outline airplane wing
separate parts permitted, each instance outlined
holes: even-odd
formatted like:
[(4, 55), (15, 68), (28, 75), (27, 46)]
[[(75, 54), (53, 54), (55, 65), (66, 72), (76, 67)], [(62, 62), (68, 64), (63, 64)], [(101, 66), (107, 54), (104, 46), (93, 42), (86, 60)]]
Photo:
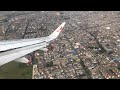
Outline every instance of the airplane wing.
[(66, 22), (64, 22), (49, 36), (39, 38), (25, 39), (11, 40), (6, 40), (0, 41), (0, 51), (3, 51), (13, 49), (22, 47), (35, 44), (46, 42), (48, 42), (55, 39), (56, 37), (57, 39), (57, 37), (62, 30), (62, 29), (64, 26)]
[(51, 35), (44, 37), (39, 38), (25, 39), (16, 40), (12, 40), (8, 41), (10, 40), (5, 41), (5, 40), (0, 42), (0, 51), (2, 51), (0, 54), (0, 66), (7, 63), (11, 61), (16, 61), (24, 63), (28, 63), (30, 61), (26, 59), (25, 60), (24, 56), (30, 53), (39, 49), (42, 50), (46, 50), (45, 46), (46, 48), (47, 44), (48, 46), (50, 41), (56, 39), (54, 38), (58, 38), (57, 37), (62, 30), (63, 26), (64, 28), (65, 22), (63, 22)]

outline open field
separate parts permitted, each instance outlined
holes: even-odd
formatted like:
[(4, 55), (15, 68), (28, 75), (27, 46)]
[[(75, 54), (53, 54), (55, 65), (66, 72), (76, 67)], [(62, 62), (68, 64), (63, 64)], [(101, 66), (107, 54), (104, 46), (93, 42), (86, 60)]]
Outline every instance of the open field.
[(32, 66), (27, 66), (24, 64), (16, 62), (11, 62), (9, 63), (4, 65), (0, 67), (0, 79), (31, 79), (32, 77)]

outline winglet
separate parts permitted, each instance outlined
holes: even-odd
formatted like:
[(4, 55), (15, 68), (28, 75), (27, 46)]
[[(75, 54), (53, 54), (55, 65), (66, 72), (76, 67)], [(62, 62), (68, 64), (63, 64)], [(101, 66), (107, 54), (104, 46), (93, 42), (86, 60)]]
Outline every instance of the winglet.
[(57, 37), (62, 30), (64, 26), (66, 23), (67, 22), (64, 22), (52, 33), (49, 37), (52, 39), (58, 38)]

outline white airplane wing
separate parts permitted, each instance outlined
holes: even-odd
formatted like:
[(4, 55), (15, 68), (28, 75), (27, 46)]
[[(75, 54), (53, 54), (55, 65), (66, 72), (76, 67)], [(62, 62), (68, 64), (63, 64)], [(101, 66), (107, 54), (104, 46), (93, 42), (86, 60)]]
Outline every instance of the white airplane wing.
[(55, 39), (56, 37), (57, 39), (57, 37), (62, 30), (63, 26), (64, 28), (65, 22), (63, 22), (53, 33), (49, 36), (38, 38), (26, 39), (12, 40), (6, 40), (0, 41), (0, 51), (10, 50), (11, 49), (18, 48), (26, 46), (35, 44), (39, 43), (48, 42)]
[(64, 22), (49, 36), (48, 36), (40, 38), (24, 39), (17, 40), (13, 41), (9, 40), (11, 41), (1, 41), (0, 44), (0, 51), (2, 51), (0, 54), (0, 66), (5, 64), (11, 61), (16, 61), (24, 63), (29, 63), (29, 60), (25, 59), (24, 56), (30, 53), (39, 49), (44, 50), (46, 50), (45, 46), (46, 48), (47, 44), (48, 46), (50, 41), (56, 39), (54, 38), (58, 38), (57, 37), (62, 30), (63, 26), (64, 28), (65, 22)]

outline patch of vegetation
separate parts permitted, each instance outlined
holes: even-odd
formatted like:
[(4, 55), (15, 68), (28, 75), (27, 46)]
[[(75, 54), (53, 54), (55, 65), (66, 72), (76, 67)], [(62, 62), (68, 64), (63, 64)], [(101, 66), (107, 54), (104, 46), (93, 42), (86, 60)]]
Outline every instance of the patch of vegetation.
[(53, 61), (49, 62), (47, 62), (46, 65), (46, 67), (50, 67), (53, 66)]
[(84, 70), (85, 70), (85, 74), (87, 75), (88, 79), (92, 79), (92, 75), (90, 71), (85, 65), (83, 61), (81, 59), (80, 63)]
[(118, 65), (118, 69), (120, 70), (120, 62)]
[(32, 66), (27, 66), (26, 64), (15, 62), (14, 61), (9, 63), (8, 63), (2, 66), (0, 66), (0, 79), (32, 79)]

